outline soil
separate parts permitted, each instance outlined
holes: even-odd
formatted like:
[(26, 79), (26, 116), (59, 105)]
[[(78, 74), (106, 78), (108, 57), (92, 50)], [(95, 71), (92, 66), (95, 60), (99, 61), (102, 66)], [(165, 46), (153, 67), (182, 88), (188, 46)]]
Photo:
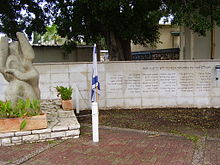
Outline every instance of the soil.
[[(196, 108), (164, 108), (162, 109), (121, 109), (103, 110), (99, 110), (99, 121), (100, 125), (105, 126), (117, 127), (124, 128), (129, 128), (133, 129), (154, 131), (171, 133), (176, 134), (186, 134), (198, 136), (208, 136), (218, 138), (220, 138), (220, 109), (212, 108), (205, 109), (205, 108), (198, 109)], [(80, 124), (91, 124), (91, 110), (85, 110), (76, 115)]]

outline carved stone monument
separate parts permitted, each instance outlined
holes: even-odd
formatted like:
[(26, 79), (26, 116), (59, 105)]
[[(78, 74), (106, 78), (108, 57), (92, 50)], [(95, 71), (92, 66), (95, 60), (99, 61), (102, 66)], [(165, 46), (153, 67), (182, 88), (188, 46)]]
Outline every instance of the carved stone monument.
[(39, 80), (39, 74), (32, 64), (35, 54), (32, 48), (27, 39), (23, 33), (18, 32), (16, 35), (17, 35), (18, 41), (14, 41), (10, 43), (8, 42), (8, 38), (6, 37), (1, 37), (0, 42), (0, 71), (8, 82), (9, 83), (7, 87), (5, 92), (5, 96), (6, 100), (10, 100), (14, 106), (15, 102), (16, 103), (19, 98), (26, 100), (28, 98), (31, 100), (36, 99), (40, 99)]

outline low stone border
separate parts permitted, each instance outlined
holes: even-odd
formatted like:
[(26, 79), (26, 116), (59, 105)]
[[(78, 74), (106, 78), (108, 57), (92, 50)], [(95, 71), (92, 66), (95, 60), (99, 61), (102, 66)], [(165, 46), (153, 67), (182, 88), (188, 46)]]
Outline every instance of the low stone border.
[(55, 127), (51, 129), (46, 129), (27, 131), (12, 132), (6, 133), (1, 133), (0, 136), (0, 146), (8, 146), (20, 144), (25, 143), (40, 142), (44, 141), (48, 141), (52, 140), (61, 139), (78, 138), (80, 133), (80, 132), (79, 128), (71, 129), (73, 128), (63, 127)]
[(47, 104), (44, 104), (43, 109), (44, 107), (43, 112), (47, 114), (48, 124), (48, 128), (44, 129), (27, 131), (10, 132), (4, 133), (0, 133), (0, 146), (7, 146), (16, 145), (24, 143), (40, 142), (54, 140), (60, 139), (79, 138), (80, 132), (80, 126), (74, 113), (74, 111), (63, 111), (59, 106), (59, 102), (58, 104), (55, 99), (55, 101), (47, 102)]

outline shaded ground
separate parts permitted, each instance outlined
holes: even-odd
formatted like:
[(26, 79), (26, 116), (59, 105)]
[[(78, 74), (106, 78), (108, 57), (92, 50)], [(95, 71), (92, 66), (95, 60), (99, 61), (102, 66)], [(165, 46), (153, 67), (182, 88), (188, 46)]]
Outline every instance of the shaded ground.
[[(184, 108), (171, 108), (167, 109), (128, 109), (100, 110), (99, 115), (100, 125), (107, 126), (115, 127), (128, 128), (143, 130), (156, 131), (172, 133), (177, 134), (182, 134), (199, 135), (203, 136), (207, 135), (212, 137), (216, 137), (220, 138), (220, 109), (216, 109), (212, 108), (208, 109)], [(91, 111), (81, 111), (77, 118), (80, 124), (91, 124)]]

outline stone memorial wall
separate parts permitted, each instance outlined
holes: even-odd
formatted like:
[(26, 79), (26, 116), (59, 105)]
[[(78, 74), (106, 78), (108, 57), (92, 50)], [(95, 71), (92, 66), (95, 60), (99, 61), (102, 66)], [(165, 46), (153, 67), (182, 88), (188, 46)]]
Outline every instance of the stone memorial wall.
[[(103, 109), (118, 108), (144, 108), (167, 107), (220, 107), (220, 80), (216, 80), (216, 73), (215, 66), (220, 64), (220, 61), (145, 61), (141, 62), (118, 62), (98, 63), (98, 70), (101, 86), (101, 96), (99, 96), (99, 107)], [(57, 99), (55, 87), (58, 85), (69, 86), (77, 86), (80, 92), (79, 97), (80, 101), (80, 109), (90, 109), (91, 72), (92, 68), (91, 63), (64, 63), (60, 64), (34, 64), (40, 73), (40, 79), (41, 99)], [(1, 80), (0, 99), (4, 101), (4, 97), (3, 93), (7, 83), (0, 77)]]

